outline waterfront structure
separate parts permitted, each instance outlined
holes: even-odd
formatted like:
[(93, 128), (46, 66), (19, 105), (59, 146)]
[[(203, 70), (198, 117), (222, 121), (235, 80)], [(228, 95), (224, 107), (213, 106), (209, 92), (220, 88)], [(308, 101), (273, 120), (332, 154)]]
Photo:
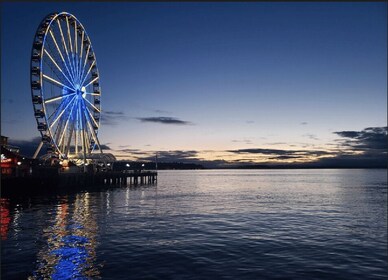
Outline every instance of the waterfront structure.
[(97, 134), (100, 127), (101, 101), (100, 74), (98, 70), (96, 56), (89, 36), (84, 27), (75, 16), (66, 12), (52, 13), (45, 17), (39, 25), (34, 38), (31, 55), (31, 93), (35, 119), (42, 139), (33, 157), (37, 157), (43, 145), (47, 145), (47, 152), (46, 157), (50, 158), (54, 155), (60, 160), (68, 160), (79, 166), (83, 166), (86, 172), (86, 166), (92, 162), (102, 161), (106, 163), (115, 159), (113, 155), (103, 154)]
[(26, 173), (26, 166), (24, 163), (24, 159), (19, 153), (19, 149), (20, 148), (8, 145), (8, 137), (4, 136), (1, 136), (1, 140), (0, 144), (1, 148), (1, 159), (0, 163), (1, 175), (3, 177), (10, 177)]

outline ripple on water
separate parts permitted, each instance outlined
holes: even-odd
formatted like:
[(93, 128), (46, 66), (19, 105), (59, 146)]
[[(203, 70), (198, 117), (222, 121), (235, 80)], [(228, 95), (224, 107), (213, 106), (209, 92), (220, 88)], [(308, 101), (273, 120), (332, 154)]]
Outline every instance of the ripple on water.
[(385, 170), (222, 170), (208, 171), (160, 171), (157, 186), (140, 186), (54, 197), (37, 197), (27, 201), (1, 200), (2, 228), (2, 274), (8, 279), (45, 278), (114, 279), (387, 279), (387, 250), (386, 177)]

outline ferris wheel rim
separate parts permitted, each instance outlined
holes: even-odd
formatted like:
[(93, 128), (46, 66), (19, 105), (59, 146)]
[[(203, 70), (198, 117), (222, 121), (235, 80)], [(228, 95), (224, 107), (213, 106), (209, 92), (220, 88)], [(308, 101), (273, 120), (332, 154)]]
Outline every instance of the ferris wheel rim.
[[(100, 83), (100, 77), (97, 65), (97, 61), (91, 40), (85, 28), (79, 20), (73, 15), (67, 12), (56, 12), (48, 15), (43, 19), (39, 25), (35, 34), (31, 57), (31, 63), (30, 67), (31, 75), (31, 92), (36, 121), (43, 141), (44, 137), (49, 137), (51, 146), (52, 144), (61, 157), (67, 158), (68, 154), (59, 147), (59, 142), (55, 139), (56, 131), (51, 130), (54, 125), (67, 109), (73, 101), (69, 102), (58, 117), (53, 122), (46, 112), (50, 111), (46, 108), (46, 103), (52, 102), (68, 97), (64, 94), (55, 97), (47, 98), (44, 88), (43, 78), (44, 78), (73, 92), (67, 95), (74, 95), (73, 99), (82, 92), (81, 106), (87, 109), (82, 112), (86, 115), (82, 117), (84, 123), (83, 126), (87, 123), (89, 127), (82, 127), (82, 139), (86, 138), (85, 133), (90, 132), (90, 139), (93, 138), (95, 142), (89, 141), (89, 153), (93, 152), (97, 145), (102, 153), (97, 136), (100, 125), (100, 117), (101, 109), (100, 100), (101, 96)], [(66, 48), (66, 43), (62, 33), (62, 28), (60, 22), (60, 17), (66, 17), (67, 29), (71, 48), (72, 46), (69, 23), (70, 18), (74, 23), (74, 32), (75, 48), (78, 48), (77, 41), (80, 29), (82, 32), (82, 39), (80, 50), (80, 56), (76, 63), (81, 63), (84, 40), (88, 43), (88, 52), (85, 56), (85, 62), (82, 70), (85, 71), (86, 62), (89, 58), (89, 53), (90, 49), (93, 58), (93, 62), (85, 76), (83, 76), (84, 72), (77, 73), (77, 77), (71, 74), (68, 68), (67, 71), (70, 77), (67, 77), (47, 51), (46, 42), (49, 32), (55, 44), (57, 44), (51, 28), (54, 22), (57, 22), (63, 39), (63, 46)], [(45, 52), (52, 61), (55, 66), (61, 71), (69, 84), (62, 83), (44, 74), (44, 56)], [(36, 39), (42, 37), (41, 45), (38, 59), (39, 63), (39, 85), (38, 95), (35, 95), (36, 91), (33, 86), (33, 64), (34, 52), (38, 51), (35, 47)], [(85, 89), (92, 84), (95, 86), (96, 80), (98, 87), (98, 94), (93, 91), (92, 95), (98, 96), (98, 100), (94, 97), (94, 102), (98, 101), (98, 108), (89, 101), (84, 95), (88, 94)], [(93, 66), (97, 76), (85, 86), (84, 84)], [(37, 116), (37, 106), (34, 100), (35, 97), (40, 97), (42, 110), (41, 115)], [(41, 124), (38, 119), (44, 119), (46, 127), (46, 129), (40, 130), (39, 126)], [(92, 115), (85, 102), (86, 100), (95, 110)], [(67, 69), (67, 65), (63, 57), (59, 47), (56, 45), (58, 51)], [(62, 132), (61, 141), (67, 128), (68, 119), (64, 131)], [(71, 56), (78, 55), (78, 51), (74, 52), (71, 50)], [(91, 120), (84, 121), (89, 118), (88, 113), (95, 124), (91, 124)], [(86, 146), (84, 142), (82, 146), (85, 154)], [(79, 84), (75, 86), (75, 78), (77, 78)], [(45, 34), (37, 33), (43, 29)], [(69, 59), (69, 55), (66, 49), (67, 59)], [(93, 116), (98, 116), (97, 122)], [(71, 69), (76, 70), (81, 71), (81, 69)], [(72, 115), (71, 111), (68, 118)], [(81, 67), (81, 64), (76, 66)], [(72, 109), (74, 108), (74, 103)]]

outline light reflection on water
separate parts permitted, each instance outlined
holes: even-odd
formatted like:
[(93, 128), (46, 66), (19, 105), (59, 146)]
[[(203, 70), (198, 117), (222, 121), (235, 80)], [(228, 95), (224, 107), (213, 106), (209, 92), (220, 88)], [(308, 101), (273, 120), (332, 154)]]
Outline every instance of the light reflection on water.
[(98, 228), (95, 219), (90, 213), (89, 208), (89, 193), (76, 194), (75, 200), (69, 208), (69, 203), (66, 197), (62, 198), (60, 203), (56, 208), (55, 218), (49, 222), (49, 226), (43, 229), (43, 237), (47, 242), (39, 251), (37, 255), (38, 268), (33, 273), (29, 279), (87, 279), (90, 277), (96, 278), (99, 274), (99, 267), (96, 263), (96, 235)]
[(332, 279), (387, 279), (387, 179), (386, 170), (208, 170), (204, 171), (160, 171), (157, 186), (128, 187), (53, 197), (36, 197), (19, 201), (6, 199), (1, 199), (2, 272), (4, 279), (69, 279), (92, 279), (100, 277), (104, 279)]

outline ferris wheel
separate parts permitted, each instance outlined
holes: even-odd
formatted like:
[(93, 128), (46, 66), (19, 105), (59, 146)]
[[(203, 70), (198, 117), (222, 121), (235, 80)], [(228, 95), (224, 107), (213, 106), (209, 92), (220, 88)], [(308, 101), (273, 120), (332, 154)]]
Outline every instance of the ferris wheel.
[(31, 90), (33, 107), (38, 129), (42, 137), (42, 141), (35, 153), (34, 159), (44, 144), (48, 145), (47, 152), (56, 154), (60, 158), (86, 162), (86, 158), (96, 149), (103, 153), (97, 136), (100, 125), (101, 100), (100, 78), (95, 55), (90, 39), (84, 27), (74, 15), (64, 12), (60, 13), (53, 13), (44, 18), (37, 30), (34, 38), (31, 57)]

